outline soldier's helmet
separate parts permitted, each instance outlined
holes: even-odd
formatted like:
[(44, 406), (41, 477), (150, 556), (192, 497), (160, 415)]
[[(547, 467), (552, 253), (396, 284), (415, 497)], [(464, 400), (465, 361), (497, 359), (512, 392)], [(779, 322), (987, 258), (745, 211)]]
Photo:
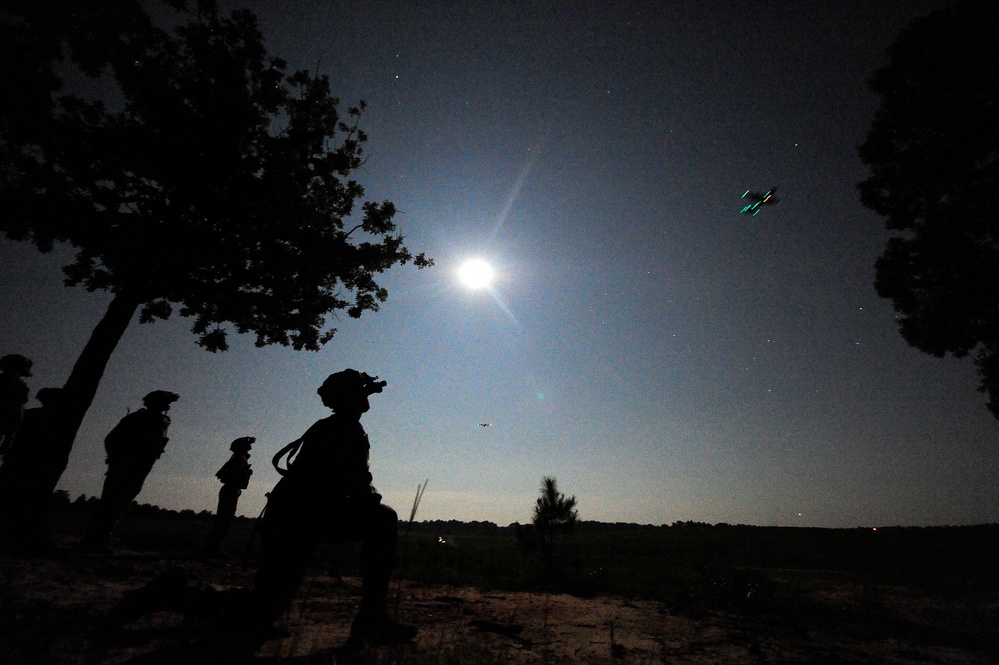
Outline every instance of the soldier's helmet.
[(366, 396), (376, 393), (380, 393), (387, 382), (378, 380), (378, 378), (352, 369), (346, 369), (339, 372), (329, 375), (317, 391), (321, 397), (362, 393)]
[(9, 354), (0, 358), (0, 371), (16, 375), (22, 377), (31, 377), (32, 361), (24, 356), (19, 354)]
[(147, 394), (143, 399), (143, 404), (147, 406), (162, 406), (171, 404), (179, 399), (179, 395), (168, 391), (160, 390), (156, 390)]
[(230, 450), (233, 452), (248, 452), (251, 448), (253, 443), (255, 443), (255, 437), (246, 436), (244, 437), (240, 437), (234, 440), (230, 445)]

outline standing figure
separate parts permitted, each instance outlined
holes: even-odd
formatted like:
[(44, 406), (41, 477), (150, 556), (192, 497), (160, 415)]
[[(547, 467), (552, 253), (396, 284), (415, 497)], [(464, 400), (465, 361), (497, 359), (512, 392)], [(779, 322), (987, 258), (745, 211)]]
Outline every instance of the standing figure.
[(141, 491), (143, 484), (153, 465), (163, 452), (168, 441), (167, 432), (171, 420), (166, 413), (179, 396), (169, 391), (157, 390), (146, 395), (143, 399), (144, 408), (125, 416), (105, 438), (108, 466), (99, 505), (80, 544), (80, 548), (85, 551), (107, 551), (110, 537), (116, 524), (126, 509)]
[[(255, 635), (265, 635), (273, 623), (287, 609), (303, 578), (316, 546), (322, 542), (361, 542), (362, 599), (346, 647), (352, 649), (365, 644), (407, 641), (416, 635), (416, 628), (394, 622), (387, 612), (387, 597), (391, 572), (395, 564), (398, 529), (397, 512), (381, 503), (381, 497), (371, 484), (369, 468), (369, 441), (359, 419), (369, 408), (368, 395), (381, 392), (386, 383), (349, 368), (329, 376), (317, 391), (324, 405), (333, 410), (334, 414), (313, 424), (301, 437), (284, 448), (274, 458), (274, 466), (283, 476), (271, 493), (259, 526), (262, 548), (260, 564), (254, 581), (252, 630)], [(288, 454), (287, 470), (279, 467), (280, 459)]]
[(5, 535), (3, 550), (16, 554), (41, 555), (54, 553), (55, 546), (47, 531), (48, 509), (52, 494), (67, 464), (70, 450), (65, 443), (67, 437), (58, 435), (63, 422), (60, 411), (63, 399), (63, 389), (50, 387), (37, 390), (36, 399), (42, 406), (26, 410), (20, 425), (0, 467), (0, 529)]
[(13, 441), (14, 436), (21, 422), (29, 395), (29, 389), (23, 378), (32, 376), (31, 371), (32, 361), (20, 354), (10, 354), (0, 358), (0, 456), (4, 455)]
[(247, 436), (235, 439), (230, 445), (232, 456), (219, 470), (215, 476), (224, 484), (220, 490), (216, 517), (205, 547), (206, 554), (213, 556), (223, 556), (225, 552), (222, 545), (233, 521), (241, 491), (247, 488), (252, 471), (249, 461), (251, 448), (256, 438)]

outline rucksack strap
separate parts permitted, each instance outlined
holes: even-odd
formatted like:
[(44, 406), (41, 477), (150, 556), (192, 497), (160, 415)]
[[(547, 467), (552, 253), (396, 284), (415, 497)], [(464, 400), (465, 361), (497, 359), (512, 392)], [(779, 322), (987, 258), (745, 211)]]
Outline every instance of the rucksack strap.
[[(280, 450), (272, 459), (272, 464), (277, 472), (281, 475), (285, 475), (292, 465), (294, 458), (305, 439), (300, 438), (288, 444)], [(281, 458), (286, 456), (288, 457), (285, 468), (280, 467), (280, 462)]]

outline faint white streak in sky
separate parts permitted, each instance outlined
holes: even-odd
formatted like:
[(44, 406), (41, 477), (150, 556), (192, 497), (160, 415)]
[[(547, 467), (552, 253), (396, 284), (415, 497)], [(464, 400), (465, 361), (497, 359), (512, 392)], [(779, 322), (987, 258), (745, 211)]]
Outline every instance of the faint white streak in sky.
[(488, 290), (490, 294), (498, 304), (500, 308), (515, 326), (520, 327), (520, 323), (510, 308), (505, 302), (501, 295), (496, 288), (489, 286)]
[(537, 152), (532, 152), (527, 159), (511, 189), (502, 209), (496, 219), (496, 223), (488, 240), (493, 241), (506, 221), (511, 209), (518, 198), (520, 193), (527, 178), (532, 169), (537, 158)]

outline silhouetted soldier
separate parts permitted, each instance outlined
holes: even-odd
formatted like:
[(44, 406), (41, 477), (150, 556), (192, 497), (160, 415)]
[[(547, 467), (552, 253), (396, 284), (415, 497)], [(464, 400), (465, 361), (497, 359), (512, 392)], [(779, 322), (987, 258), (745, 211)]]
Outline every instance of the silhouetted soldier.
[(105, 438), (108, 468), (105, 478), (100, 503), (80, 544), (81, 549), (88, 551), (101, 551), (107, 549), (111, 534), (118, 520), (140, 491), (147, 476), (156, 460), (160, 457), (168, 441), (167, 432), (170, 422), (166, 412), (179, 396), (171, 392), (158, 390), (148, 394), (143, 398), (144, 408), (125, 416)]
[[(395, 563), (398, 523), (396, 511), (381, 503), (381, 497), (372, 486), (368, 463), (369, 441), (359, 419), (369, 408), (368, 395), (380, 392), (385, 383), (350, 368), (329, 376), (317, 391), (324, 405), (333, 410), (334, 414), (313, 424), (302, 437), (284, 448), (274, 458), (274, 464), (283, 477), (272, 491), (260, 525), (262, 552), (253, 592), (257, 613), (255, 633), (261, 636), (286, 609), (302, 580), (317, 544), (321, 542), (361, 542), (362, 601), (346, 647), (351, 648), (368, 643), (385, 643), (407, 641), (416, 635), (416, 628), (393, 622), (386, 611), (390, 576)], [(280, 459), (288, 454), (287, 471), (280, 468)]]
[(4, 549), (13, 553), (38, 555), (54, 553), (56, 547), (46, 531), (49, 501), (68, 460), (70, 449), (65, 443), (66, 438), (57, 434), (64, 421), (60, 416), (63, 392), (61, 388), (43, 388), (35, 395), (41, 406), (26, 410), (17, 432), (0, 468), (0, 528), (4, 533)]
[(219, 470), (215, 476), (224, 484), (220, 490), (216, 517), (206, 543), (205, 550), (206, 554), (214, 556), (224, 555), (223, 542), (233, 521), (241, 491), (247, 488), (252, 471), (249, 461), (251, 447), (255, 441), (255, 437), (241, 437), (234, 440), (230, 445), (232, 456)]
[(23, 378), (32, 376), (31, 371), (32, 361), (20, 354), (10, 354), (0, 358), (0, 455), (4, 455), (8, 449), (21, 422), (29, 395), (29, 389)]

